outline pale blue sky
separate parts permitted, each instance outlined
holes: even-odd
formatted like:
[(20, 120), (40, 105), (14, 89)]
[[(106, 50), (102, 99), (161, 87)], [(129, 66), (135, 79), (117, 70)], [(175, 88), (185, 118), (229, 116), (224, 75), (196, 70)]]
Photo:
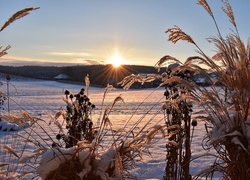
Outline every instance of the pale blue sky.
[[(15, 12), (26, 7), (36, 6), (40, 8), (29, 15), (15, 22), (0, 33), (0, 45), (4, 46), (11, 45), (12, 47), (8, 52), (8, 54), (0, 59), (0, 64), (25, 65), (39, 64), (46, 65), (69, 65), (66, 63), (82, 64), (93, 63), (108, 63), (115, 51), (119, 53), (123, 64), (136, 64), (153, 66), (159, 59), (165, 55), (171, 55), (181, 60), (185, 60), (188, 56), (197, 55), (194, 46), (185, 42), (180, 42), (173, 44), (167, 41), (168, 36), (165, 32), (167, 29), (177, 25), (183, 29), (186, 33), (192, 36), (197, 43), (208, 55), (212, 55), (213, 46), (207, 43), (206, 39), (212, 35), (217, 35), (212, 19), (202, 7), (198, 5), (196, 0), (71, 0), (0, 0), (0, 23), (1, 25)], [(250, 33), (249, 10), (250, 4), (250, 0), (230, 0), (234, 13), (241, 37), (246, 43)], [(221, 9), (222, 3), (220, 0), (208, 0), (208, 1), (222, 31), (223, 35), (230, 32), (231, 25)]]

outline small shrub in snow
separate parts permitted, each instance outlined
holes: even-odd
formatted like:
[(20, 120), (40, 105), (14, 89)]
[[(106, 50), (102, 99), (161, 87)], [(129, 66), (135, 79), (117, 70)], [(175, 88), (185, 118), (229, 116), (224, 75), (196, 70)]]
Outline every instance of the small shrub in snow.
[[(58, 134), (57, 137), (58, 140), (63, 139), (66, 145), (66, 148), (71, 147), (76, 145), (78, 141), (85, 140), (86, 140), (91, 143), (94, 138), (95, 132), (93, 128), (93, 123), (91, 119), (91, 110), (96, 107), (95, 106), (95, 105), (91, 103), (89, 98), (85, 95), (85, 90), (83, 87), (77, 94), (73, 94), (68, 90), (65, 91), (65, 96), (66, 96), (63, 100), (67, 103), (66, 110), (67, 108), (66, 113), (62, 114), (66, 122), (66, 128), (68, 132), (66, 135), (62, 134)], [(58, 116), (57, 114), (56, 119)]]

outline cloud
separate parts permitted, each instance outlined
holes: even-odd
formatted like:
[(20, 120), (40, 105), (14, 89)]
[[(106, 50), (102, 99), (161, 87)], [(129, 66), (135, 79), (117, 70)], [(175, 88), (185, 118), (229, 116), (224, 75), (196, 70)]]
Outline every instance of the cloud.
[(88, 59), (77, 58), (79, 59), (76, 59), (76, 63), (81, 64), (92, 65), (103, 64), (106, 62), (102, 61), (93, 59), (86, 60)]
[(87, 57), (91, 56), (91, 54), (82, 52), (47, 52), (46, 54), (50, 55), (59, 56), (70, 56), (74, 57), (78, 56), (83, 57)]
[(51, 66), (62, 66), (81, 65), (89, 65), (104, 64), (104, 61), (97, 60), (95, 59), (91, 59), (75, 58), (70, 61), (61, 61), (63, 60), (57, 61), (55, 60), (53, 61), (45, 59), (29, 58), (20, 57), (14, 56), (9, 56), (7, 55), (0, 58), (0, 65), (13, 66), (22, 66), (27, 65), (32, 66), (32, 65)]
[(38, 62), (36, 63), (43, 62), (47, 62), (47, 60), (41, 59), (29, 58), (14, 56), (9, 56), (7, 55), (0, 58), (0, 65), (7, 64), (11, 64), (13, 65), (20, 64), (24, 63), (25, 65), (29, 65), (29, 63), (34, 64), (32, 63)]

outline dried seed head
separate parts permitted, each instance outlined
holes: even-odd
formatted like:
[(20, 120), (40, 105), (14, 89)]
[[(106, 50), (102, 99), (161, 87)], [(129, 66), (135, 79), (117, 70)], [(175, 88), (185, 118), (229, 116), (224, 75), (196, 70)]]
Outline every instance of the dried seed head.
[(229, 19), (232, 24), (236, 27), (236, 24), (233, 11), (229, 2), (227, 1), (229, 0), (222, 0), (226, 7), (227, 8), (223, 7), (222, 6), (222, 10), (225, 12)]
[(60, 140), (62, 138), (62, 134), (57, 134), (56, 137), (57, 140)]
[(38, 7), (28, 7), (30, 8), (25, 8), (17, 12), (10, 17), (1, 28), (0, 31), (4, 30), (8, 25), (17, 20), (29, 14), (31, 10), (32, 11), (40, 8)]
[(166, 33), (169, 33), (169, 36), (168, 41), (170, 41), (174, 43), (179, 42), (177, 41), (182, 40), (195, 44), (195, 43), (191, 37), (192, 36), (187, 35), (186, 33), (182, 31), (182, 29), (175, 25), (174, 28), (171, 28), (166, 31)]
[(72, 94), (71, 93), (69, 97), (72, 99), (74, 98), (74, 95)]
[(65, 95), (69, 95), (70, 93), (70, 91), (69, 90), (65, 90)]
[(80, 93), (82, 96), (84, 93), (85, 89), (83, 88), (81, 88)]
[(196, 120), (192, 120), (191, 125), (195, 127), (196, 125), (197, 127), (197, 123), (198, 124)]
[(204, 7), (205, 10), (212, 16), (213, 16), (213, 14), (210, 8), (210, 7), (206, 1), (207, 0), (198, 0), (198, 3), (196, 3)]

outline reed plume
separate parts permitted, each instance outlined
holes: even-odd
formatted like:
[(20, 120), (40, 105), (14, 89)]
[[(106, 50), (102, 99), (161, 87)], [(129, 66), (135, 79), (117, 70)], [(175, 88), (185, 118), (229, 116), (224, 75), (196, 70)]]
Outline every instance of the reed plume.
[(191, 37), (192, 36), (190, 36), (183, 31), (182, 30), (181, 28), (175, 25), (173, 28), (169, 28), (166, 32), (167, 33), (169, 33), (169, 37), (168, 40), (174, 43), (178, 42), (180, 40), (187, 41), (187, 42), (195, 44), (195, 43)]
[(15, 21), (31, 13), (29, 12), (35, 10), (39, 9), (39, 7), (27, 7), (29, 8), (25, 8), (15, 13), (6, 21), (2, 27), (1, 26), (0, 32), (2, 31), (8, 26)]
[(226, 7), (227, 8), (223, 7), (222, 8), (222, 9), (226, 14), (229, 18), (230, 22), (235, 26), (233, 27), (236, 27), (236, 23), (233, 11), (231, 6), (229, 2), (227, 1), (229, 0), (222, 0)]
[(213, 16), (213, 14), (209, 5), (206, 0), (198, 0), (197, 4), (198, 4), (204, 7), (204, 8), (208, 13), (209, 14), (212, 16)]

